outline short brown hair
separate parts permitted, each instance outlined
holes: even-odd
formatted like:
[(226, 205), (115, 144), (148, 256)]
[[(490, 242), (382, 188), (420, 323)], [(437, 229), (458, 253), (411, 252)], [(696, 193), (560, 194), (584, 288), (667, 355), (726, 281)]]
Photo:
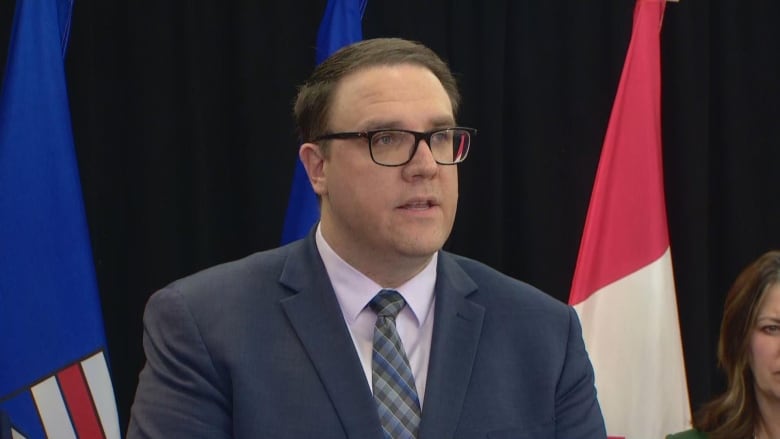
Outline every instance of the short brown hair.
[(753, 383), (754, 378), (749, 364), (749, 354), (751, 334), (756, 322), (758, 310), (767, 292), (773, 285), (780, 284), (780, 251), (770, 251), (762, 255), (739, 274), (729, 292), (725, 301), (718, 348), (718, 358), (720, 366), (727, 376), (728, 384), (726, 392), (703, 407), (694, 417), (693, 426), (699, 430), (708, 433), (711, 439), (752, 438), (759, 415)]
[(368, 67), (410, 64), (427, 68), (438, 78), (449, 97), (454, 115), (456, 115), (460, 102), (460, 96), (455, 79), (446, 63), (432, 50), (420, 43), (398, 38), (376, 38), (362, 41), (345, 47), (339, 50), (317, 66), (309, 78), (299, 89), (294, 106), (294, 113), (301, 142), (307, 142), (326, 133), (329, 113), (333, 93), (340, 80), (351, 73)]

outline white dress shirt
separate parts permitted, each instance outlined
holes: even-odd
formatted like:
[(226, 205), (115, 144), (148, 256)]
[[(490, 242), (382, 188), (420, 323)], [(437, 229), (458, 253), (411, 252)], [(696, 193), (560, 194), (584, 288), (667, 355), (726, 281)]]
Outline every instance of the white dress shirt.
[[(377, 315), (368, 307), (368, 303), (383, 287), (361, 273), (338, 256), (324, 238), (319, 224), (316, 231), (316, 244), (333, 287), (342, 312), (361, 362), (368, 383), (372, 388), (372, 371), (371, 367), (374, 329)], [(399, 287), (393, 288), (403, 296), (407, 304), (396, 318), (396, 326), (404, 347), (414, 377), (420, 403), (422, 407), (425, 392), (433, 326), (434, 292), (438, 252), (421, 272)]]

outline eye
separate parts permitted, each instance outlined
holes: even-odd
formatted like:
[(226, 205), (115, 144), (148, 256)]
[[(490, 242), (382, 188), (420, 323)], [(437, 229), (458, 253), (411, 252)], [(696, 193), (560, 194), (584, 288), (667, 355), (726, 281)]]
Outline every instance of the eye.
[(437, 144), (446, 144), (452, 142), (452, 132), (449, 130), (444, 130), (433, 133), (431, 137), (431, 142)]
[(780, 335), (780, 325), (765, 325), (761, 327), (761, 331), (767, 334), (772, 335)]
[(403, 133), (392, 131), (383, 131), (375, 134), (372, 139), (372, 144), (382, 146), (391, 146), (399, 144)]

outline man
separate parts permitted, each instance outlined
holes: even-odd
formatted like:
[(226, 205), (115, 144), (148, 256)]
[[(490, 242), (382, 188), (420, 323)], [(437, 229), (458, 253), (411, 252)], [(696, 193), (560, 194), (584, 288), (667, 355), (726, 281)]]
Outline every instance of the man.
[(530, 286), (503, 275), (478, 262), (441, 251), (454, 223), (458, 193), (457, 164), (466, 158), (475, 130), (455, 126), (459, 97), (455, 82), (446, 65), (426, 46), (399, 39), (375, 39), (347, 46), (319, 65), (298, 94), (295, 112), (303, 144), (298, 152), (321, 204), (321, 223), (303, 240), (201, 272), (171, 284), (151, 298), (145, 314), (144, 346), (148, 362), (142, 371), (130, 422), (128, 438), (433, 438), (604, 438), (606, 434), (595, 391), (593, 374), (574, 310)]

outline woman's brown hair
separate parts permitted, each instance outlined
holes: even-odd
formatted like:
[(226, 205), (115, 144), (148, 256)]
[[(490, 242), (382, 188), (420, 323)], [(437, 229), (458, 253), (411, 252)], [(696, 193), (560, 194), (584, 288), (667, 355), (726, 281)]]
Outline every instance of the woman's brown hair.
[(721, 395), (701, 408), (694, 416), (693, 426), (700, 431), (708, 433), (711, 439), (748, 439), (754, 437), (754, 430), (759, 418), (752, 373), (749, 363), (749, 351), (751, 336), (756, 320), (759, 307), (766, 292), (770, 287), (780, 282), (780, 251), (771, 251), (764, 254), (744, 269), (736, 279), (726, 297), (718, 347), (718, 358), (721, 369), (725, 372), (727, 379), (727, 390)]

